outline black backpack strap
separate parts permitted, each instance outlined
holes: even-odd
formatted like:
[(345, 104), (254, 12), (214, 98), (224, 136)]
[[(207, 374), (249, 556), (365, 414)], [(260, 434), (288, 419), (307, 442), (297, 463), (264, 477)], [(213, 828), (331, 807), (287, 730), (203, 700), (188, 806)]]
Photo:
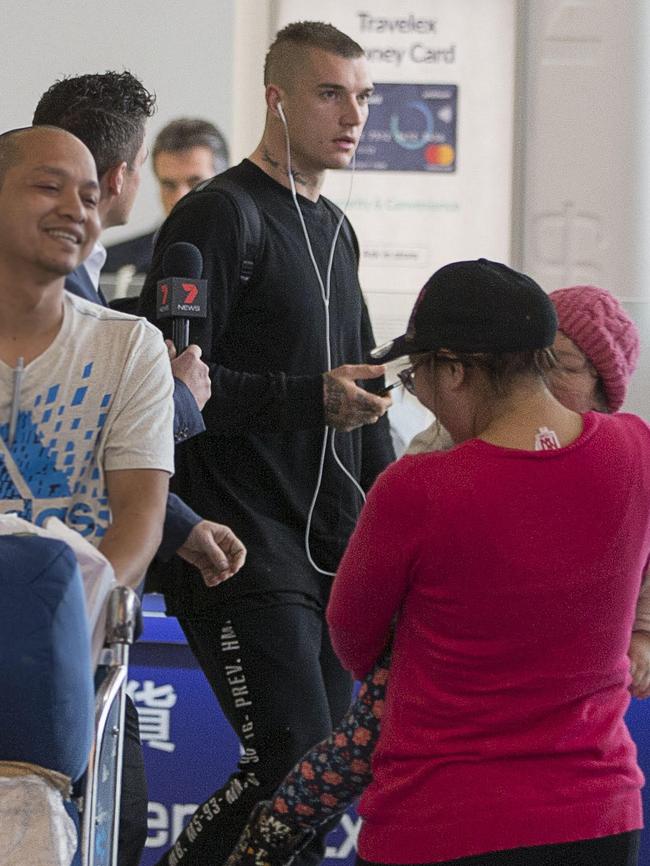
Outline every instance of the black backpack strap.
[(260, 256), (263, 244), (263, 225), (261, 215), (255, 199), (248, 191), (230, 178), (223, 175), (218, 175), (199, 184), (193, 192), (197, 193), (218, 190), (226, 193), (235, 205), (240, 214), (243, 230), (243, 237), (244, 255), (240, 265), (240, 286), (245, 288), (250, 281)]

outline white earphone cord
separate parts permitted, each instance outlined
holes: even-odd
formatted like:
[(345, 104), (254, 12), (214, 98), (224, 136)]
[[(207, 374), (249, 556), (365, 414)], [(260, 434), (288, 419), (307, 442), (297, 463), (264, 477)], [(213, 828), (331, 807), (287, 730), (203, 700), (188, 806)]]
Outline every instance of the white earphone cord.
[[(289, 131), (282, 107), (278, 103), (278, 112), (284, 127), (287, 152), (287, 168), (292, 196), (300, 221), (310, 257), (321, 291), (325, 314), (326, 358), (327, 371), (332, 370), (329, 304), (331, 287), (331, 277), (335, 248), (351, 197), (357, 153), (353, 153), (351, 178), (347, 197), (336, 227), (328, 260), (325, 283), (324, 283), (314, 255), (308, 232), (299, 203), (291, 167), (291, 157)], [(317, 572), (326, 576), (334, 576), (335, 572), (330, 572), (318, 566), (312, 557), (309, 539), (314, 511), (322, 482), (325, 456), (330, 428), (325, 426), (319, 463), (317, 481), (309, 509), (305, 533), (305, 550), (309, 563)], [(358, 491), (365, 504), (365, 493), (356, 479), (342, 463), (335, 449), (335, 430), (331, 428), (330, 448), (334, 461)]]

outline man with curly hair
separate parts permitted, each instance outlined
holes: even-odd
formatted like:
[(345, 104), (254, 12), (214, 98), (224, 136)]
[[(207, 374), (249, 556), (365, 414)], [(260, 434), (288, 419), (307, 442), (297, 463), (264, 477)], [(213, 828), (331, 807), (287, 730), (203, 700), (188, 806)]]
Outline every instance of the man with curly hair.
[[(155, 111), (155, 96), (130, 72), (109, 71), (101, 74), (87, 74), (65, 78), (54, 83), (41, 97), (36, 107), (33, 120), (35, 126), (48, 125), (60, 127), (76, 136), (89, 148), (96, 162), (101, 194), (98, 210), (103, 230), (127, 223), (139, 188), (142, 168), (148, 154), (144, 141), (147, 120)], [(201, 360), (195, 346), (171, 361), (175, 382), (175, 440), (179, 442), (205, 429), (199, 412), (209, 397), (210, 389), (206, 366)], [(66, 279), (66, 289), (82, 297), (105, 305), (106, 301), (99, 287), (99, 275), (106, 259), (106, 250), (98, 241), (89, 257)]]

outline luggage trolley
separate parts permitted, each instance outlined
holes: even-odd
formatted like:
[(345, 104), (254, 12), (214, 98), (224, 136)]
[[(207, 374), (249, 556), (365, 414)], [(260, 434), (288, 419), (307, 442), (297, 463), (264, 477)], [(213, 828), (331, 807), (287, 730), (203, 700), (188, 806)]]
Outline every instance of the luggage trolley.
[[(139, 601), (135, 592), (121, 585), (110, 589), (103, 603), (106, 607), (105, 639), (93, 688), (91, 655), (84, 592), (78, 565), (72, 550), (62, 540), (23, 535), (0, 535), (0, 591), (4, 599), (0, 611), (0, 795), (4, 783), (5, 799), (0, 798), (0, 860), (16, 866), (32, 866), (35, 862), (79, 866), (116, 866), (128, 659), (130, 645), (134, 639)], [(29, 800), (36, 784), (43, 810)], [(65, 800), (72, 779), (78, 796)], [(73, 856), (76, 836), (72, 823), (80, 824), (80, 838)], [(27, 805), (20, 815), (14, 806), (19, 799)]]

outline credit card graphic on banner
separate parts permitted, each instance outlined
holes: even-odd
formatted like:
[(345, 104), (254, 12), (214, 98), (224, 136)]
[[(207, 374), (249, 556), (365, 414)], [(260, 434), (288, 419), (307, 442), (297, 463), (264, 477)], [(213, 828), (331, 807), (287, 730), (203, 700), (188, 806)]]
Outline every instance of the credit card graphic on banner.
[(456, 149), (457, 85), (377, 83), (370, 99), (369, 117), (360, 141), (356, 156), (356, 170), (416, 171), (450, 173), (456, 171)]

